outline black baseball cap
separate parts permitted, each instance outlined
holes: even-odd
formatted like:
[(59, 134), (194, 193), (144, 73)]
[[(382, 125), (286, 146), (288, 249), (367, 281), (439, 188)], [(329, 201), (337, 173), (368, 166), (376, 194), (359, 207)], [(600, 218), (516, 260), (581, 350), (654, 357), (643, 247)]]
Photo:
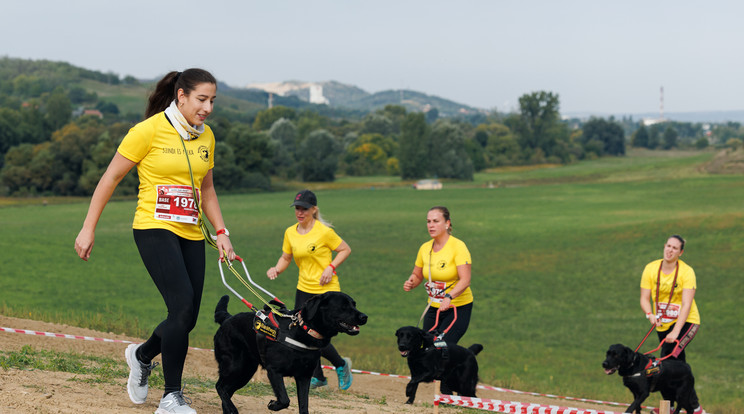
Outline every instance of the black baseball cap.
[(317, 200), (316, 195), (311, 191), (306, 189), (297, 193), (291, 206), (298, 206), (303, 207), (308, 209), (312, 207), (317, 206)]

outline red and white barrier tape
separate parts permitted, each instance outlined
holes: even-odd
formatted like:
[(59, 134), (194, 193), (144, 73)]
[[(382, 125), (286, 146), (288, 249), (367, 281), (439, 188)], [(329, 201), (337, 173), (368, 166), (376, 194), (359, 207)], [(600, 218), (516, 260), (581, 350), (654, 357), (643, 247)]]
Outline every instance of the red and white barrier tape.
[(495, 412), (511, 414), (620, 414), (615, 412), (609, 411), (561, 407), (545, 405), (486, 399), (471, 397), (465, 397), (449, 395), (437, 395), (434, 396), (434, 405), (439, 405), (440, 403), (480, 409)]
[[(40, 336), (83, 340), (101, 342), (131, 344), (136, 342), (125, 340), (112, 339), (66, 334), (38, 331), (0, 327), (0, 331), (10, 333), (17, 333)], [(608, 402), (604, 401), (569, 397), (538, 393), (534, 392), (527, 392), (484, 385), (478, 385), (477, 388), (510, 393), (561, 399), (600, 404), (622, 406), (629, 405), (615, 402)], [(394, 378), (410, 379), (410, 376), (390, 374), (352, 369), (353, 373), (383, 376)], [(608, 414), (612, 412), (598, 411), (581, 411), (588, 413), (601, 413)], [(335, 370), (335, 367), (322, 365), (323, 369)], [(214, 350), (192, 347), (188, 349), (213, 351)], [(540, 414), (545, 413), (555, 414), (551, 411), (538, 411)], [(459, 399), (469, 397), (445, 396)]]
[[(0, 327), (0, 331), (10, 333), (18, 333), (31, 335), (70, 339), (76, 339), (90, 341), (114, 343), (132, 344), (137, 342), (125, 340), (111, 339), (77, 335), (55, 333), (29, 330)], [(206, 350), (201, 348), (189, 347), (189, 349), (200, 350)]]

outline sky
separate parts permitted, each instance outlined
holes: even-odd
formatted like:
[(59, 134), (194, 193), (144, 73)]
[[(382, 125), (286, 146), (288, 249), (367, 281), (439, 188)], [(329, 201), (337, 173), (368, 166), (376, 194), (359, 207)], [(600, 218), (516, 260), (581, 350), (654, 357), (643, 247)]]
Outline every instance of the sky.
[(64, 61), (79, 67), (143, 79), (157, 79), (169, 71), (201, 66), (233, 88), (255, 83), (294, 80), (310, 82), (336, 81), (358, 87), (371, 93), (387, 90), (410, 89), (479, 108), (505, 112), (518, 109), (519, 96), (544, 90), (559, 95), (561, 113), (626, 114), (660, 112), (662, 87), (664, 113), (744, 110), (744, 56), (742, 52), (744, 1), (611, 1), (393, 0), (358, 1), (348, 0), (224, 0), (200, 1), (10, 0), (0, 10), (0, 57)]

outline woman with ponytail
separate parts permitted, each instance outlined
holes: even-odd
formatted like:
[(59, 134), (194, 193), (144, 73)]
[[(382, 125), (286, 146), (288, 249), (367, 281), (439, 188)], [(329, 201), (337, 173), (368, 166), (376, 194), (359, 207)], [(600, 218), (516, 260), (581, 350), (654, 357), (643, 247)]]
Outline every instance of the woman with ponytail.
[(217, 87), (216, 79), (207, 71), (200, 69), (189, 69), (183, 72), (171, 72), (159, 81), (148, 102), (145, 120), (134, 126), (124, 138), (93, 194), (83, 226), (75, 241), (75, 248), (80, 258), (88, 261), (94, 244), (96, 226), (105, 207), (118, 184), (131, 169), (136, 166), (139, 178), (138, 202), (133, 222), (134, 239), (144, 264), (166, 305), (167, 315), (145, 343), (128, 345), (125, 355), (130, 371), (127, 389), (133, 404), (146, 403), (149, 373), (157, 364), (151, 361), (161, 354), (165, 382), (163, 396), (155, 414), (195, 414), (188, 399), (184, 397), (181, 384), (183, 368), (188, 349), (188, 336), (197, 321), (205, 277), (205, 235), (211, 237), (202, 219), (202, 212), (216, 230), (216, 240), (206, 240), (219, 251), (220, 259), (234, 260), (235, 256), (219, 205), (213, 182), (215, 137), (204, 121), (212, 113)]

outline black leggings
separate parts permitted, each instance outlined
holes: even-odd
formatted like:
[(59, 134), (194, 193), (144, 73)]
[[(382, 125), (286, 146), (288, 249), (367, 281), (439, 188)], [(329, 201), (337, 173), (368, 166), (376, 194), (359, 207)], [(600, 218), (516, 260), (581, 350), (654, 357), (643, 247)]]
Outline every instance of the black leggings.
[[(699, 324), (694, 324), (686, 322), (683, 326), (677, 339), (679, 340), (679, 346), (675, 343), (671, 343), (663, 342), (660, 355), (662, 357), (672, 354), (671, 357), (686, 362), (685, 348), (690, 343), (697, 333), (699, 328)], [(660, 342), (664, 340), (669, 333), (673, 330), (676, 324), (676, 323), (670, 326), (668, 330), (661, 332), (656, 331)]]
[[(329, 343), (327, 346), (321, 349), (321, 356), (328, 360), (337, 368), (344, 366), (345, 362), (333, 345)], [(303, 305), (311, 298), (318, 295), (305, 292), (298, 289), (296, 292), (295, 301), (295, 309), (299, 309)], [(318, 379), (321, 380), (325, 379), (321, 365), (319, 361), (315, 369), (313, 376)]]
[(167, 230), (159, 229), (138, 230), (134, 229), (134, 238), (144, 264), (164, 300), (167, 310), (167, 318), (157, 326), (149, 339), (138, 349), (137, 356), (142, 362), (147, 364), (159, 354), (162, 354), (162, 363), (165, 382), (164, 395), (181, 389), (182, 372), (189, 345), (189, 333), (196, 324), (203, 290), (205, 274), (205, 249), (203, 240), (195, 241), (184, 239)]
[[(457, 319), (448, 332), (444, 335), (443, 339), (447, 342), (452, 343), (457, 343), (466, 332), (470, 321), (472, 311), (473, 303), (457, 306)], [(451, 308), (446, 311), (441, 312), (439, 318), (439, 322), (436, 328), (441, 333), (451, 324), (454, 318), (454, 310)], [(432, 306), (426, 311), (423, 322), (423, 329), (428, 332), (435, 325), (437, 313), (439, 309)]]

